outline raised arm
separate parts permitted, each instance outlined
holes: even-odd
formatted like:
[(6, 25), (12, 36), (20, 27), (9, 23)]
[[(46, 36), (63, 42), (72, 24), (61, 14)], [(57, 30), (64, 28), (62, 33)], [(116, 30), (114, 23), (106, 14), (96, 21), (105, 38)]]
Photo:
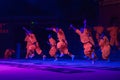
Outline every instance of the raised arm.
[(84, 28), (86, 28), (87, 24), (87, 20), (85, 19), (84, 18), (83, 25), (84, 23)]
[(69, 28), (74, 30), (75, 32), (76, 30), (76, 29), (73, 25), (73, 23), (72, 25), (71, 23)]
[(31, 32), (24, 27), (21, 28), (27, 33)]
[(81, 34), (80, 30), (76, 28), (71, 24), (70, 25), (70, 29), (73, 29), (79, 36)]
[(54, 28), (46, 28), (46, 30), (51, 31), (53, 31), (57, 33), (59, 30), (59, 28), (55, 27), (57, 28), (52, 27)]

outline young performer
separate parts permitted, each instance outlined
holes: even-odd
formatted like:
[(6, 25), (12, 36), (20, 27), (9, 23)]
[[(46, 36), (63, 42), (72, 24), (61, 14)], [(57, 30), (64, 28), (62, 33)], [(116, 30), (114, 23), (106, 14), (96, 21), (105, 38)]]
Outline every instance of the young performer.
[(91, 35), (89, 33), (86, 27), (86, 18), (84, 21), (84, 27), (80, 28), (81, 29), (77, 29), (72, 25), (70, 25), (70, 29), (71, 27), (80, 37), (81, 42), (83, 43), (84, 53), (85, 55), (91, 59), (92, 59), (92, 64), (94, 64), (94, 59), (96, 56), (94, 52), (94, 42)]
[(96, 32), (96, 38), (98, 42), (100, 36), (103, 32), (104, 31), (104, 27), (102, 26), (95, 26), (94, 29)]
[(65, 54), (69, 55), (72, 59), (73, 61), (74, 59), (74, 55), (71, 54), (68, 50), (68, 44), (64, 33), (62, 29), (57, 27), (56, 28), (54, 27), (52, 28), (48, 28), (45, 30), (50, 30), (54, 31), (57, 35), (58, 39), (57, 46), (58, 51), (59, 50), (61, 54), (60, 57), (61, 57)]
[(118, 34), (119, 30), (118, 32), (119, 28), (116, 26), (112, 26), (106, 29), (109, 31), (110, 35), (110, 45), (112, 46), (116, 45), (114, 46), (119, 47), (118, 38)]
[(103, 34), (101, 34), (99, 38), (99, 45), (101, 49), (102, 54), (102, 58), (109, 61), (110, 50), (111, 48), (110, 49), (110, 44), (108, 39), (107, 36), (106, 36)]
[(50, 35), (48, 36), (49, 42), (49, 43), (51, 47), (49, 51), (50, 56), (55, 58), (54, 62), (55, 61), (59, 60), (58, 59), (56, 55), (57, 49), (57, 45), (55, 39)]
[(11, 49), (6, 49), (4, 54), (4, 58), (7, 59), (11, 58), (12, 54), (15, 53), (15, 50)]
[(23, 27), (24, 31), (25, 29), (26, 35), (25, 40), (27, 43), (27, 47), (26, 45), (27, 51), (26, 58), (27, 60), (30, 56), (30, 58), (34, 57), (34, 52), (36, 51), (38, 55), (42, 55), (43, 56), (43, 60), (44, 60), (46, 56), (42, 54), (42, 51), (40, 47), (39, 48), (39, 43), (38, 43), (36, 38), (35, 35), (36, 34), (34, 34), (30, 31)]

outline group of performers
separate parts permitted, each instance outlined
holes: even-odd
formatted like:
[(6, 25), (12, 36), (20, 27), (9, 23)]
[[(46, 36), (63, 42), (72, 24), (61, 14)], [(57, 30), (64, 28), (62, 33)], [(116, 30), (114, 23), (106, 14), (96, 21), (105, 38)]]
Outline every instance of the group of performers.
[[(111, 50), (111, 46), (115, 46), (114, 45), (118, 48), (120, 48), (120, 43), (118, 41), (118, 33), (120, 33), (120, 29), (114, 25), (110, 27), (105, 29), (103, 26), (97, 26), (93, 27), (93, 28), (96, 33), (96, 39), (101, 51), (102, 58), (109, 61), (110, 52)], [(57, 35), (58, 41), (55, 40), (51, 34), (48, 35), (48, 39), (50, 47), (51, 47), (49, 51), (50, 56), (55, 58), (54, 62), (55, 61), (57, 61), (59, 56), (60, 58), (61, 57), (65, 55), (69, 55), (73, 61), (75, 56), (76, 55), (73, 55), (70, 51), (69, 53), (68, 46), (68, 42), (67, 42), (65, 34), (63, 30), (61, 29), (63, 28), (59, 28), (55, 26), (52, 27), (44, 29), (47, 31), (52, 31), (56, 33)], [(95, 47), (96, 45), (93, 39), (92, 33), (88, 28), (87, 21), (88, 20), (84, 19), (83, 24), (83, 26), (79, 28), (77, 28), (71, 24), (69, 28), (73, 30), (73, 31), (79, 35), (80, 39), (80, 41), (83, 45), (84, 51), (84, 55), (90, 59), (91, 59), (93, 64), (94, 64), (95, 59), (97, 59), (97, 57), (95, 51)], [(27, 30), (24, 26), (23, 29), (24, 29), (26, 34), (25, 41), (27, 43), (26, 48), (27, 51), (26, 55), (26, 59), (31, 58), (35, 56), (34, 52), (36, 51), (37, 54), (42, 56), (44, 61), (46, 57), (41, 49), (37, 40), (34, 33), (29, 30)], [(110, 35), (110, 41), (108, 38), (106, 34), (104, 34), (104, 32), (105, 30), (109, 32), (110, 33), (109, 37)], [(60, 54), (58, 57), (57, 53), (56, 55), (57, 51), (61, 52), (60, 53)], [(7, 54), (6, 52), (5, 56)]]
[[(74, 55), (69, 52), (68, 48), (68, 44), (64, 33), (62, 29), (61, 28), (57, 28), (53, 27), (52, 28), (48, 28), (45, 30), (50, 30), (55, 32), (56, 33), (58, 38), (58, 42), (56, 42), (54, 38), (53, 39), (52, 35), (48, 35), (48, 37), (49, 43), (51, 47), (49, 52), (50, 56), (55, 58), (55, 61), (58, 60), (56, 53), (59, 49), (61, 55), (59, 56), (61, 57), (65, 54), (69, 55), (72, 59), (73, 61), (74, 59)], [(46, 56), (44, 55), (43, 54), (38, 42), (36, 39), (35, 35), (31, 32), (25, 28), (22, 28), (25, 30), (26, 34), (25, 40), (27, 43), (27, 47), (26, 45), (27, 50), (26, 59), (30, 57), (32, 58), (34, 55), (34, 51), (38, 52), (37, 53), (42, 55), (43, 56), (43, 60), (44, 60)]]

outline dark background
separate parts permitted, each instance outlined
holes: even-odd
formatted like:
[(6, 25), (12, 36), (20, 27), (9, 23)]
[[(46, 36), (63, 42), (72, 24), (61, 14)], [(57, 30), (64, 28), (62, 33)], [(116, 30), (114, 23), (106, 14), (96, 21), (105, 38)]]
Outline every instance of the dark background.
[(75, 34), (72, 30), (69, 30), (69, 24), (72, 23), (76, 25), (78, 28), (78, 24), (80, 26), (82, 26), (82, 21), (85, 17), (88, 21), (88, 25), (92, 28), (93, 26), (98, 24), (99, 14), (100, 10), (99, 9), (98, 0), (1, 0), (0, 3), (0, 23), (4, 25), (2, 26), (10, 31), (7, 33), (0, 33), (0, 57), (3, 58), (3, 55), (6, 48), (12, 48), (16, 50), (18, 49), (17, 45), (20, 44), (20, 51), (16, 51), (16, 53), (14, 56), (15, 59), (18, 52), (20, 53), (20, 58), (24, 58), (26, 53), (26, 43), (24, 42), (25, 34), (24, 30), (22, 30), (23, 25), (24, 26), (28, 29), (33, 31), (35, 34), (41, 47), (45, 54), (49, 56), (48, 53), (50, 47), (49, 46), (47, 43), (48, 38), (47, 37), (49, 33), (53, 34), (54, 38), (57, 39), (56, 36), (56, 34), (50, 31), (46, 31), (45, 28), (54, 25), (61, 27), (65, 32), (69, 45), (68, 44), (69, 48), (70, 52), (71, 52), (79, 57), (83, 57), (83, 53), (82, 44), (80, 43), (79, 36)]

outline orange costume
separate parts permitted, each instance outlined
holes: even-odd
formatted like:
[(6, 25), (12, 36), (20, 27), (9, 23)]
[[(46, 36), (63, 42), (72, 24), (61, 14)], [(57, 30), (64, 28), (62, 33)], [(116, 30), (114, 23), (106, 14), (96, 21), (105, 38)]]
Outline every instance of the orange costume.
[(119, 46), (118, 41), (118, 37), (117, 39), (118, 33), (118, 27), (114, 26), (110, 27), (106, 29), (110, 32), (110, 38), (111, 36), (110, 41), (110, 45), (114, 46), (112, 45), (116, 44), (114, 45), (118, 47)]
[(58, 31), (54, 28), (53, 27), (53, 31), (57, 33), (58, 40), (59, 42), (57, 44), (57, 48), (59, 49), (60, 53), (65, 54), (70, 54), (68, 50), (67, 44), (68, 45), (66, 40), (65, 35), (62, 29), (58, 29)]
[(15, 53), (15, 50), (11, 49), (6, 49), (5, 53), (4, 54), (4, 58), (6, 59), (11, 58), (12, 54)]
[[(92, 38), (89, 34), (88, 30), (85, 28), (84, 28), (82, 33), (79, 29), (76, 29), (75, 31), (80, 37), (80, 39), (83, 44), (84, 49), (84, 53), (87, 57), (92, 58), (92, 53), (94, 52), (93, 45), (94, 47), (94, 42)], [(95, 54), (94, 55), (95, 57)]]
[(56, 61), (57, 59), (56, 55), (57, 49), (56, 42), (51, 36), (49, 39), (49, 43), (51, 47), (50, 51), (49, 52), (49, 53), (51, 57), (55, 57)]
[(103, 60), (104, 59), (108, 59), (110, 54), (110, 46), (108, 38), (105, 36), (103, 38), (99, 39), (99, 45), (101, 49), (102, 55)]
[(55, 32), (56, 33), (57, 33), (58, 40), (57, 44), (57, 48), (60, 52), (61, 53), (60, 57), (64, 56), (62, 55), (65, 54), (69, 55), (72, 59), (73, 60), (74, 59), (74, 55), (71, 54), (68, 50), (68, 44), (64, 33), (62, 29), (60, 28), (47, 28), (47, 30), (51, 30)]
[(27, 42), (27, 47), (26, 45), (27, 51), (26, 58), (28, 58), (28, 57), (33, 55), (34, 57), (34, 51), (36, 50), (37, 53), (40, 54), (42, 53), (42, 50), (40, 48), (35, 36), (33, 33), (30, 33), (26, 35), (25, 41)]
[(102, 26), (95, 26), (94, 29), (96, 32), (96, 39), (98, 40), (100, 36), (100, 34), (102, 34), (104, 30), (104, 27)]

